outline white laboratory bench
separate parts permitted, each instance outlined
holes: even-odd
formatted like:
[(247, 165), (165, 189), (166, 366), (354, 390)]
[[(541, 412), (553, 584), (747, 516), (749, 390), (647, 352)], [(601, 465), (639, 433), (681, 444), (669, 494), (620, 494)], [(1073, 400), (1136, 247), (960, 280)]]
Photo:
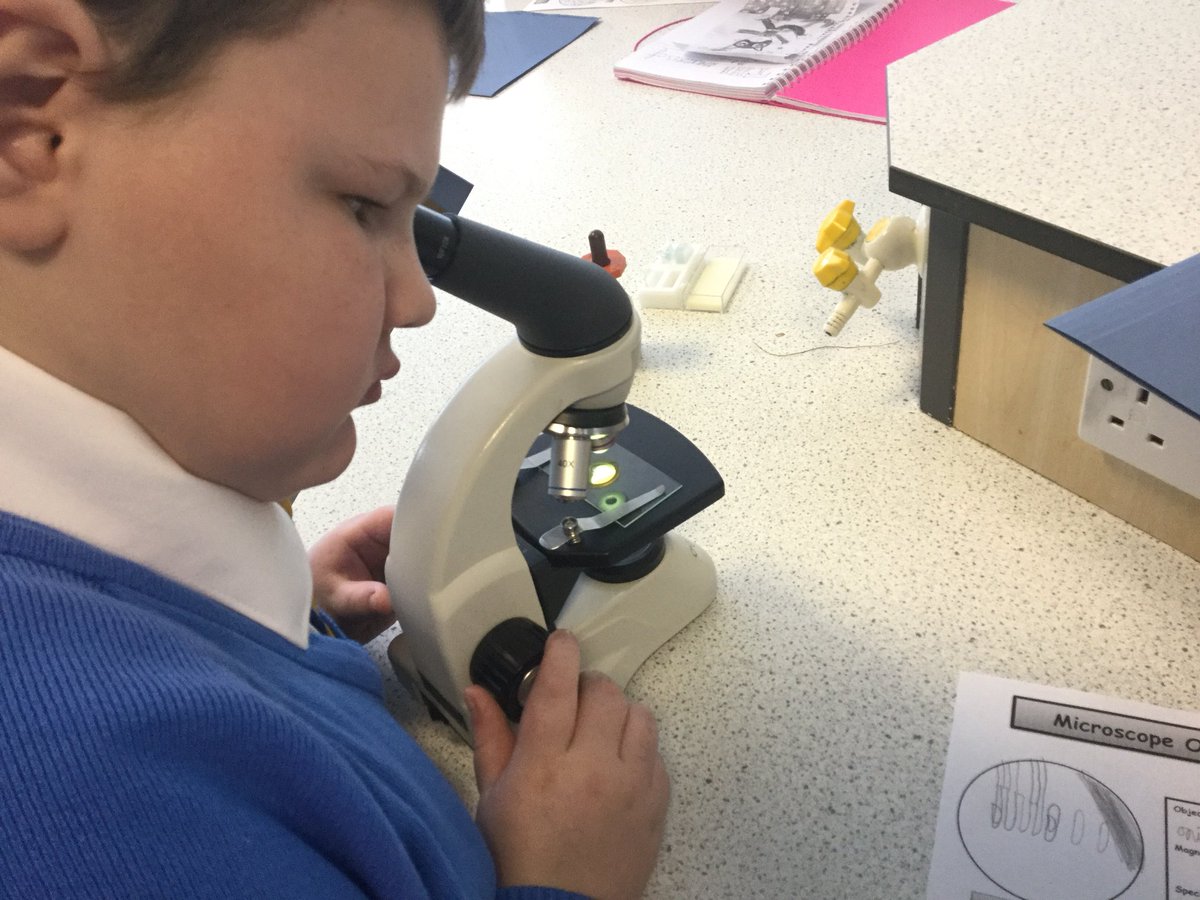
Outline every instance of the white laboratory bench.
[[(598, 227), (631, 262), (622, 282), (632, 291), (668, 240), (746, 248), (750, 269), (725, 314), (647, 310), (644, 314), (644, 362), (629, 399), (689, 435), (725, 476), (727, 496), (679, 529), (713, 555), (720, 588), (711, 608), (652, 657), (627, 690), (656, 711), (673, 790), (666, 841), (647, 895), (653, 898), (905, 898), (924, 895), (957, 674), (968, 669), (1186, 708), (1195, 702), (1200, 666), (1200, 567), (1195, 561), (932, 417), (918, 408), (921, 333), (914, 329), (917, 278), (912, 271), (883, 275), (881, 304), (858, 313), (835, 340), (821, 329), (836, 299), (810, 276), (816, 225), (839, 199), (854, 198), (863, 217), (916, 212), (915, 202), (889, 194), (887, 129), (877, 125), (618, 82), (610, 66), (652, 27), (694, 13), (698, 7), (655, 6), (600, 11), (601, 24), (493, 99), (469, 99), (447, 113), (442, 162), (476, 185), (463, 215), (570, 252), (585, 254), (587, 232)], [(300, 495), (296, 521), (309, 540), (337, 521), (395, 498), (422, 435), (465, 376), (513, 333), (507, 324), (443, 295), (433, 324), (393, 339), (404, 368), (377, 404), (357, 414), (361, 449), (339, 481)], [(385, 660), (386, 636), (371, 646), (389, 684), (388, 701), (470, 803), (474, 800), (469, 750), (400, 691)]]
[(1193, 101), (1200, 89), (1196, 42), (1200, 27), (1200, 0), (1180, 0), (1133, 12), (1122, 0), (1095, 0), (1086, 4), (1046, 0), (1023, 0), (1012, 9), (895, 63), (889, 69), (890, 164), (901, 183), (920, 192), (921, 185), (956, 197), (972, 219), (1124, 280), (1185, 259), (1200, 250), (1195, 211), (1200, 207), (1200, 180), (1191, 175), (1200, 161), (1200, 106)]
[(1193, 101), (1200, 89), (1195, 40), (1200, 31), (1200, 0), (1183, 0), (1155, 8), (1152, 15), (1130, 16), (1128, 4), (1107, 0), (1084, 5), (1050, 0), (1026, 1), (889, 67), (889, 175), (892, 191), (931, 207), (930, 264), (924, 284), (924, 327), (920, 403), (924, 410), (1200, 560), (1200, 500), (1107, 455), (1076, 437), (1084, 387), (1089, 377), (1087, 353), (1045, 328), (1044, 321), (1200, 251), (1194, 222), (1200, 201), (1200, 181), (1188, 175), (1200, 166), (1200, 107)]

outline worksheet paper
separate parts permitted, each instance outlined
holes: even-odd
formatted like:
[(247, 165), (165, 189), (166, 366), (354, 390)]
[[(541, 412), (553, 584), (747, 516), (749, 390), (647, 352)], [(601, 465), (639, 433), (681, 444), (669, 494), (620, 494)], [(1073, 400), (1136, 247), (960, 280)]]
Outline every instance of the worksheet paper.
[(962, 674), (959, 681), (927, 894), (928, 900), (1158, 900), (1200, 897), (1200, 714), (977, 674)]

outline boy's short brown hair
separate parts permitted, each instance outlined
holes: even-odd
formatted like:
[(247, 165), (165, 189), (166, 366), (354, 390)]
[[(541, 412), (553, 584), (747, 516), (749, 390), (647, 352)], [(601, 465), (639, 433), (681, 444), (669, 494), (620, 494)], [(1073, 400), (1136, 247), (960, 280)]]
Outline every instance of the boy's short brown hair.
[[(239, 37), (279, 37), (299, 26), (305, 14), (323, 0), (81, 0), (91, 16), (124, 53), (121, 61), (97, 83), (97, 92), (111, 101), (133, 101), (157, 99), (179, 89), (230, 40)], [(458, 99), (468, 92), (483, 54), (483, 0), (394, 0), (398, 2), (423, 2), (431, 4), (439, 19), (451, 63), (451, 96)]]

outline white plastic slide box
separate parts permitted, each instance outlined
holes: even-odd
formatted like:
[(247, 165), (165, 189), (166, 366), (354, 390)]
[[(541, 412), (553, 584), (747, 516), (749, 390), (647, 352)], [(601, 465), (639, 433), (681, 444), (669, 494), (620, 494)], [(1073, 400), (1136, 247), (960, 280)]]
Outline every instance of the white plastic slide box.
[(674, 242), (664, 249), (648, 272), (643, 287), (635, 293), (634, 298), (643, 308), (681, 309), (719, 312), (725, 311), (746, 267), (743, 250), (735, 248), (702, 248), (682, 242)]

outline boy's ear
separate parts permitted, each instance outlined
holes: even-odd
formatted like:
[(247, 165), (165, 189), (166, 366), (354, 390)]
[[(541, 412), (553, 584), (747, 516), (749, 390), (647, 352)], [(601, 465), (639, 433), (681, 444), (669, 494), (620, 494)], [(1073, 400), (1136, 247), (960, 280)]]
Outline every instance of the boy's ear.
[(73, 136), (71, 126), (81, 98), (87, 94), (80, 86), (81, 78), (104, 69), (108, 59), (107, 47), (98, 28), (78, 0), (0, 0), (0, 247), (16, 253), (34, 253), (51, 247), (62, 238), (68, 225), (63, 193), (63, 153)]

